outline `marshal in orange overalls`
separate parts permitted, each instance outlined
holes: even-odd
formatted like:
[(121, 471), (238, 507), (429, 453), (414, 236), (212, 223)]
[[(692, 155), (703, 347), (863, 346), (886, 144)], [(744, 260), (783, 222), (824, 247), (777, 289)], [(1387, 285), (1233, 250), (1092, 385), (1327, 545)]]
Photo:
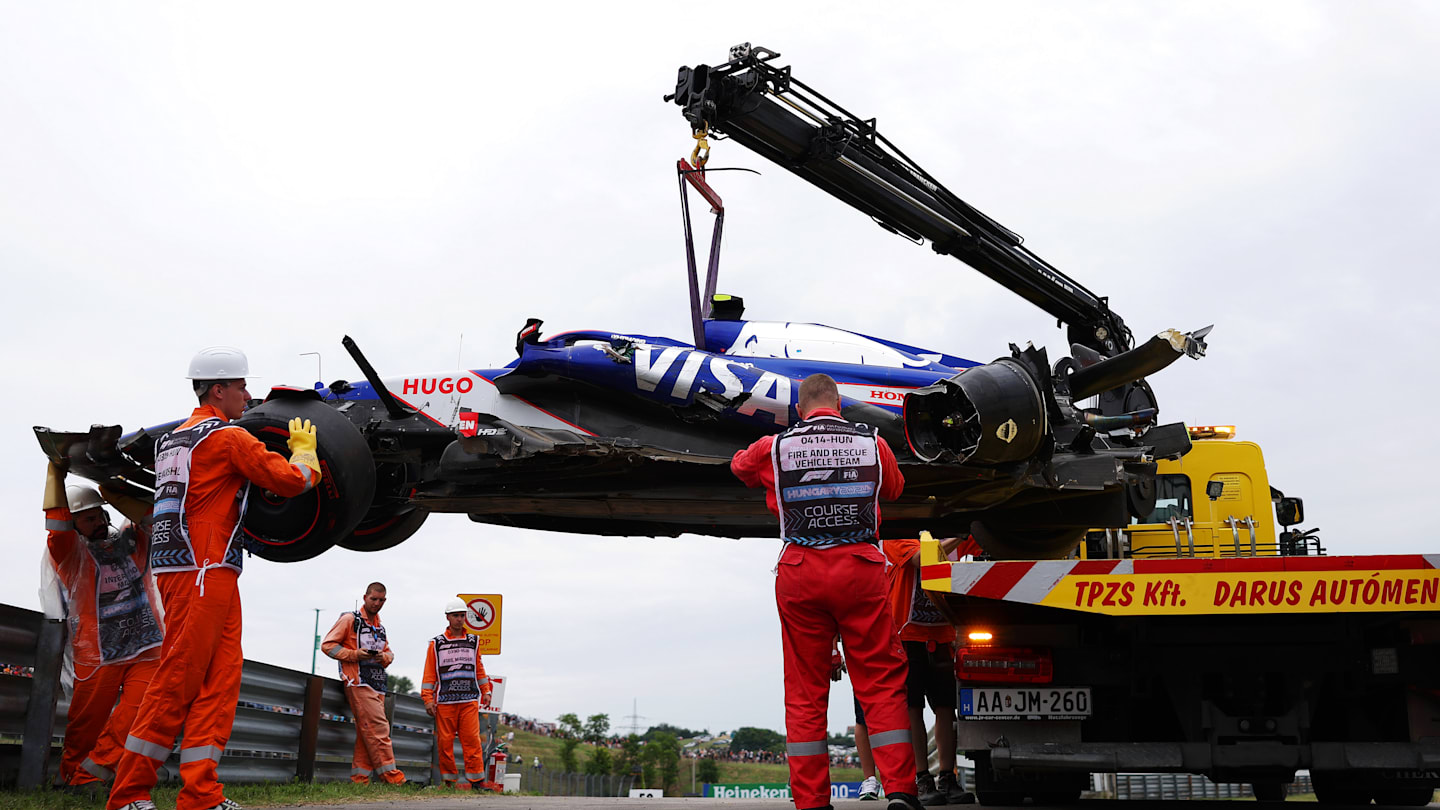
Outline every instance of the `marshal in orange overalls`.
[(92, 546), (76, 532), (69, 509), (62, 507), (45, 510), (49, 558), (64, 591), (75, 680), (68, 712), (60, 770), (61, 781), (74, 786), (112, 778), (123, 744), (160, 659), (164, 628), (159, 596), (151, 580), (148, 557), (148, 533), (141, 523), (128, 523), (120, 530), (110, 530), (114, 545), (103, 549)]
[[(464, 789), (481, 786), (485, 779), (483, 738), (479, 731), (479, 703), (489, 703), (492, 688), (478, 649), (476, 637), (462, 631), (447, 630), (428, 644), (421, 691), (422, 700), (433, 713), (442, 779), (446, 784)], [(459, 781), (453, 752), (454, 742), (458, 735), (461, 743), (465, 767), (464, 779)]]
[[(347, 700), (352, 710), (356, 727), (356, 741), (353, 753), (351, 782), (369, 783), (372, 772), (377, 772), (384, 781), (393, 784), (403, 784), (408, 780), (396, 764), (385, 707), (386, 679), (384, 669), (395, 659), (378, 616), (367, 616), (364, 610), (343, 613), (321, 642), (322, 653), (338, 661)], [(361, 661), (361, 649), (377, 650), (381, 655), (370, 661)]]
[[(150, 562), (164, 603), (166, 632), (159, 670), (147, 691), (124, 749), (106, 810), (117, 810), (130, 802), (149, 799), (159, 768), (169, 756), (179, 733), (184, 730), (179, 766), (183, 784), (176, 803), (177, 810), (209, 810), (225, 800), (215, 772), (233, 727), (243, 662), (241, 643), (242, 618), (238, 579), (244, 558), (237, 535), (248, 482), (287, 498), (309, 491), (319, 479), (308, 467), (285, 460), (243, 429), (229, 424), (219, 408), (209, 405), (195, 408), (189, 419), (157, 443), (157, 496)], [(168, 439), (178, 436), (195, 438), (187, 448), (189, 462), (176, 470), (183, 486), (177, 503), (166, 503), (162, 471)], [(162, 518), (173, 530), (161, 536)]]

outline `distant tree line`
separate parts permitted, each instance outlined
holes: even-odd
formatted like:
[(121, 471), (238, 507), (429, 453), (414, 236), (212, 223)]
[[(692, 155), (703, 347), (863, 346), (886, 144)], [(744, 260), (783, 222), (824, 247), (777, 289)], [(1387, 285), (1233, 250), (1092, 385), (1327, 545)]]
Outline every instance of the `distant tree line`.
[[(577, 713), (566, 713), (557, 718), (557, 736), (561, 739), (560, 764), (563, 772), (596, 775), (634, 775), (643, 787), (678, 791), (681, 747), (680, 740), (708, 735), (708, 729), (699, 731), (662, 723), (650, 727), (643, 735), (631, 734), (619, 739), (618, 747), (610, 736), (609, 714), (593, 714), (582, 721)], [(784, 750), (785, 738), (782, 733), (767, 728), (743, 727), (732, 733), (729, 749), (732, 753), (768, 751), (779, 753)], [(720, 765), (715, 759), (701, 758), (695, 764), (697, 780), (714, 783), (720, 779)], [(827, 743), (834, 745), (854, 745), (853, 737), (838, 734), (829, 736)], [(579, 746), (582, 741), (597, 746), (582, 758)]]

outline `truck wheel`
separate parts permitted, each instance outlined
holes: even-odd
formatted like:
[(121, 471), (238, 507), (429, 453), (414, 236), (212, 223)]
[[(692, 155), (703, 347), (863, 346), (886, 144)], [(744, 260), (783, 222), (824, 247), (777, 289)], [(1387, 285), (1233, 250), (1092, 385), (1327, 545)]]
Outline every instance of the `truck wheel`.
[(1429, 787), (1398, 787), (1396, 788), (1381, 788), (1374, 791), (1374, 799), (1376, 804), (1381, 805), (1408, 806), (1424, 806), (1430, 804), (1435, 791)]
[(1369, 791), (1359, 786), (1343, 773), (1327, 772), (1312, 772), (1312, 782), (1318, 803), (1329, 805), (1361, 805), (1370, 803)]
[(1252, 783), (1252, 791), (1257, 801), (1264, 802), (1284, 802), (1287, 796), (1287, 783), (1277, 780), (1268, 780)]
[(351, 533), (369, 510), (375, 489), (375, 467), (367, 442), (348, 418), (325, 403), (312, 397), (274, 396), (248, 412), (237, 422), (272, 450), (288, 458), (289, 419), (296, 417), (309, 420), (316, 427), (318, 456), (323, 476), (317, 487), (294, 498), (282, 498), (255, 487), (251, 489), (243, 530), (247, 545), (257, 556), (277, 562), (295, 562), (314, 558)]

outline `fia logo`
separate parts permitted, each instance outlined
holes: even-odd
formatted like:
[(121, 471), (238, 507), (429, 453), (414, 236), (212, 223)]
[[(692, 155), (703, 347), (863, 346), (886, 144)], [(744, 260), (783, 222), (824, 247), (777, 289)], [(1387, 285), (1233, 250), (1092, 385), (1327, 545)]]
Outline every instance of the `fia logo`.
[(834, 474), (835, 470), (813, 470), (805, 473), (801, 479), (801, 483), (813, 481), (826, 481)]
[(842, 472), (842, 479), (849, 481), (858, 480), (859, 476), (859, 470), (855, 469), (847, 469)]

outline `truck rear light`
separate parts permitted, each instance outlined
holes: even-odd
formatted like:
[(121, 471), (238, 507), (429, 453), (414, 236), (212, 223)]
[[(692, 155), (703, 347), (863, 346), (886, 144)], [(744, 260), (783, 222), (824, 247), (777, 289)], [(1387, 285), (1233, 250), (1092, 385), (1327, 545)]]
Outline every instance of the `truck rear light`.
[(1006, 647), (982, 647), (962, 647), (956, 659), (956, 675), (958, 680), (968, 682), (999, 683), (1051, 683), (1053, 676), (1052, 656), (1048, 650)]
[(973, 631), (968, 633), (968, 641), (973, 645), (984, 645), (993, 642), (993, 634), (988, 631)]

